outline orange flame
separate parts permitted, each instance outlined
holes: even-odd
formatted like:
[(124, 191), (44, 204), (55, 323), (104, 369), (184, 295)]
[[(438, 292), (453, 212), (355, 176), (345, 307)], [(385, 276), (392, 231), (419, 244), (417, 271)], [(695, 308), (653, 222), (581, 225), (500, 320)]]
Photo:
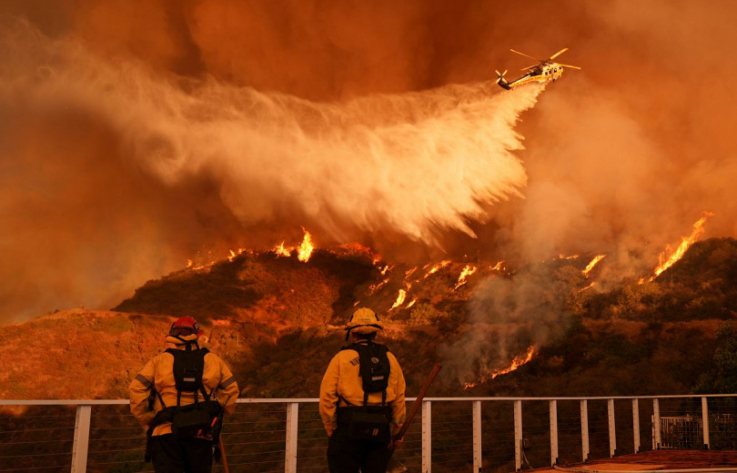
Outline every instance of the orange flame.
[(682, 240), (678, 247), (668, 257), (667, 255), (670, 251), (670, 247), (667, 246), (665, 251), (659, 255), (659, 263), (654, 271), (654, 275), (648, 280), (651, 281), (682, 258), (685, 253), (698, 239), (705, 232), (704, 225), (708, 217), (714, 216), (714, 213), (710, 212), (704, 212), (704, 216), (694, 223), (691, 235), (687, 237), (682, 237)]
[(505, 261), (504, 260), (500, 260), (496, 265), (491, 268), (491, 270), (496, 271), (500, 271), (504, 269), (504, 267), (503, 265)]
[(304, 234), (303, 240), (298, 249), (298, 260), (304, 262), (308, 262), (314, 249), (311, 234), (303, 228)]
[(384, 276), (388, 271), (392, 269), (392, 266), (388, 265), (385, 265), (383, 269), (381, 271), (381, 275)]
[(594, 287), (596, 284), (596, 282), (592, 282), (592, 283), (578, 290), (576, 293), (580, 293), (584, 291)]
[(373, 294), (380, 289), (390, 281), (390, 280), (391, 279), (387, 278), (377, 284), (371, 284), (369, 287), (368, 295), (372, 295)]
[(510, 365), (508, 367), (501, 369), (492, 371), (483, 376), (478, 380), (476, 382), (464, 383), (464, 391), (491, 380), (497, 377), (511, 372), (517, 369), (531, 360), (535, 353), (535, 346), (530, 346), (525, 353), (514, 358)]
[(459, 277), (456, 285), (454, 288), (454, 290), (458, 289), (461, 286), (467, 283), (467, 278), (473, 274), (477, 271), (476, 267), (472, 265), (466, 265), (462, 271)]
[(291, 251), (284, 246), (284, 240), (279, 246), (275, 247), (273, 251), (275, 252), (277, 256), (283, 257), (287, 257), (291, 256)]
[(583, 271), (583, 274), (586, 275), (603, 259), (607, 256), (604, 254), (600, 254), (595, 256), (592, 260), (586, 267)]
[(432, 266), (430, 270), (426, 273), (423, 279), (426, 278), (442, 269), (451, 263), (451, 261), (449, 260), (444, 260), (439, 263)]
[(402, 305), (404, 303), (406, 296), (406, 292), (404, 289), (400, 289), (398, 295), (398, 296), (394, 304), (390, 309), (391, 310)]
[(246, 252), (246, 249), (242, 248), (241, 248), (236, 251), (230, 250), (229, 249), (229, 253), (228, 260), (231, 262), (238, 256)]
[(284, 241), (272, 250), (279, 257), (290, 257), (292, 252), (296, 249), (298, 260), (302, 262), (308, 262), (314, 249), (311, 234), (303, 228), (304, 236), (302, 241), (298, 247), (285, 247)]
[(417, 299), (413, 299), (407, 306), (407, 308), (411, 308), (417, 301)]

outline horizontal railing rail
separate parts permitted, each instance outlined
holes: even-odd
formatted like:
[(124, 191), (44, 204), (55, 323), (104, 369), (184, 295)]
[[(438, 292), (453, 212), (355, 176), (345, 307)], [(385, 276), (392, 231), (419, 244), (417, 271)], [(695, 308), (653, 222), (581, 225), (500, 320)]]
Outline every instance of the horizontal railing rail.
[[(535, 467), (582, 462), (652, 449), (687, 448), (737, 450), (737, 394), (714, 395), (673, 395), (570, 397), (445, 397), (425, 398), (417, 420), (406, 435), (404, 448), (397, 451), (395, 460), (407, 471), (437, 472), (466, 471), (516, 471)], [(0, 473), (35, 471), (54, 472), (123, 472), (152, 471), (150, 465), (143, 464), (144, 434), (127, 409), (127, 399), (102, 400), (0, 400)], [(223, 432), (224, 444), (232, 472), (293, 473), (300, 471), (326, 472), (327, 440), (317, 408), (318, 398), (246, 398), (238, 400), (239, 408), (226, 421)]]

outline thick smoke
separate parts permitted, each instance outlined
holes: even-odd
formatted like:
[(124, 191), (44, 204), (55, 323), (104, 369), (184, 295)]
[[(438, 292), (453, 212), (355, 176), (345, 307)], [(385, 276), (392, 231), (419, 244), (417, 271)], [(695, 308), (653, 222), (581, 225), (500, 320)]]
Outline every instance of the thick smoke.
[[(76, 256), (96, 259), (85, 264), (81, 277), (64, 280), (62, 291), (72, 296), (91, 297), (95, 306), (101, 283), (132, 287), (128, 277), (167, 267), (161, 258), (172, 258), (172, 252), (157, 234), (154, 220), (162, 214), (124, 216), (124, 208), (143, 204), (132, 183), (118, 184), (131, 192), (131, 203), (101, 188), (99, 199), (91, 195), (105, 180), (126, 181), (136, 171), (138, 184), (171, 189), (208, 179), (218, 190), (217, 196), (239, 223), (253, 232), (261, 225), (303, 224), (336, 241), (351, 241), (366, 233), (379, 234), (386, 228), (406, 239), (439, 245), (438, 230), (454, 230), (474, 235), (466, 221), (486, 219), (484, 203), (496, 202), (518, 194), (527, 181), (524, 169), (512, 152), (522, 147), (514, 126), (520, 113), (535, 103), (541, 87), (530, 87), (502, 95), (491, 82), (452, 86), (399, 95), (377, 94), (341, 103), (314, 102), (277, 92), (266, 93), (212, 79), (177, 83), (173, 75), (155, 74), (137, 61), (106, 62), (76, 41), (48, 39), (24, 23), (10, 24), (2, 40), (7, 66), (0, 76), (0, 90), (7, 104), (6, 111), (18, 116), (17, 129), (8, 134), (13, 155), (9, 160), (20, 172), (12, 179), (30, 182), (38, 164), (59, 167), (59, 160), (71, 165), (70, 172), (47, 176), (39, 206), (57, 207), (57, 199), (74, 199), (61, 212), (70, 222), (55, 220), (48, 225), (54, 249), (69, 245)], [(111, 246), (114, 256), (100, 258), (96, 245), (105, 246), (104, 236), (60, 242), (58, 233), (69, 227), (100, 225), (100, 221), (89, 222), (90, 205), (112, 222), (125, 221), (131, 229), (113, 228), (108, 241), (139, 240), (138, 244)], [(23, 202), (29, 196), (20, 189), (7, 197), (15, 202), (5, 225), (31, 227), (41, 223)], [(16, 137), (27, 132), (55, 141), (60, 152), (44, 149), (36, 156), (35, 146)], [(44, 277), (44, 288), (55, 288), (54, 278), (79, 268), (78, 261)], [(10, 249), (24, 248), (28, 240), (9, 235), (7, 244)], [(6, 265), (8, 278), (24, 262)], [(63, 157), (65, 153), (82, 155), (78, 163)], [(192, 204), (191, 197), (174, 206), (180, 209)], [(169, 216), (163, 216), (160, 227), (172, 226)], [(84, 182), (80, 187), (67, 185), (67, 179)], [(163, 248), (161, 257), (150, 254), (157, 248)], [(98, 209), (100, 199), (110, 205)]]
[[(706, 223), (706, 236), (735, 236), (735, 188), (727, 183), (737, 178), (733, 140), (725, 126), (736, 119), (734, 84), (717, 79), (734, 73), (734, 65), (719, 58), (730, 58), (729, 46), (737, 37), (726, 18), (737, 13), (734, 2), (714, 2), (707, 8), (691, 2), (649, 2), (639, 5), (624, 1), (585, 5), (587, 22), (571, 27), (580, 40), (555, 44), (573, 48), (559, 60), (584, 67), (582, 71), (566, 72), (565, 87), (551, 87), (521, 130), (531, 140), (524, 156), (529, 178), (524, 200), (493, 209), (494, 221), (504, 229), (494, 234), (498, 254), (534, 263), (558, 254), (606, 253), (594, 290), (605, 290), (624, 279), (651, 276), (659, 254), (668, 244), (677, 245), (704, 211), (716, 212)], [(568, 322), (561, 295), (570, 294), (570, 288), (556, 288), (556, 277), (538, 273), (518, 275), (510, 281), (490, 280), (477, 288), (470, 306), (475, 327), (444, 352), (449, 365), (458, 381), (472, 381), (484, 372), (504, 367), (530, 345), (541, 346), (564, 331)], [(563, 28), (572, 10), (549, 18)]]

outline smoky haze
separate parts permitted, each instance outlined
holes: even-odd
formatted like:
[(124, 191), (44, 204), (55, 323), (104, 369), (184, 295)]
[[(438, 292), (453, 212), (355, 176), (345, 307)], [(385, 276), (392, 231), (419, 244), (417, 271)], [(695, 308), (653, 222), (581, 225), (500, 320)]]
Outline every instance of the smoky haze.
[[(678, 242), (704, 210), (715, 212), (705, 236), (731, 236), (735, 234), (734, 184), (737, 175), (731, 124), (735, 123), (734, 90), (728, 79), (736, 66), (729, 61), (736, 34), (729, 21), (737, 11), (734, 2), (524, 2), (480, 2), (166, 1), (10, 1), (0, 6), (0, 249), (0, 313), (3, 320), (16, 320), (67, 306), (111, 307), (146, 280), (183, 267), (188, 258), (221, 256), (231, 247), (263, 248), (300, 235), (302, 224), (316, 235), (317, 244), (359, 240), (390, 256), (436, 257), (440, 252), (529, 262), (564, 252), (608, 253), (605, 280), (650, 271), (665, 244)], [(572, 48), (558, 59), (581, 67), (544, 91), (534, 85), (507, 94), (493, 84), (494, 69), (508, 69), (512, 79), (530, 62), (508, 52), (510, 47), (542, 58), (564, 47)], [(479, 307), (474, 316), (484, 322), (486, 310)], [(491, 283), (483, 291), (500, 291)]]

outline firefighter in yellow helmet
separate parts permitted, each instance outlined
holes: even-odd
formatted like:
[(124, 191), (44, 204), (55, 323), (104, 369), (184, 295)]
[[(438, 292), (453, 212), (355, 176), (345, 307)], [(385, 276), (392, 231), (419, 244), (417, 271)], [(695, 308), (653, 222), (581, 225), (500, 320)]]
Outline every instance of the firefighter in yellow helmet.
[(351, 335), (354, 341), (333, 357), (321, 382), (319, 411), (329, 438), (328, 455), (329, 473), (385, 473), (390, 456), (390, 443), (405, 421), (406, 412), (405, 401), (405, 380), (400, 366), (394, 355), (385, 346), (374, 342), (377, 332), (383, 329), (383, 324), (371, 309), (359, 307), (354, 313), (346, 327), (346, 341)]
[(204, 333), (193, 317), (182, 317), (173, 323), (166, 339), (168, 349), (149, 361), (131, 383), (129, 387), (131, 412), (147, 430), (146, 461), (152, 461), (156, 473), (210, 473), (212, 468), (213, 449), (217, 444), (223, 414), (233, 414), (239, 392), (235, 378), (227, 366), (218, 356), (199, 346), (198, 339)]

